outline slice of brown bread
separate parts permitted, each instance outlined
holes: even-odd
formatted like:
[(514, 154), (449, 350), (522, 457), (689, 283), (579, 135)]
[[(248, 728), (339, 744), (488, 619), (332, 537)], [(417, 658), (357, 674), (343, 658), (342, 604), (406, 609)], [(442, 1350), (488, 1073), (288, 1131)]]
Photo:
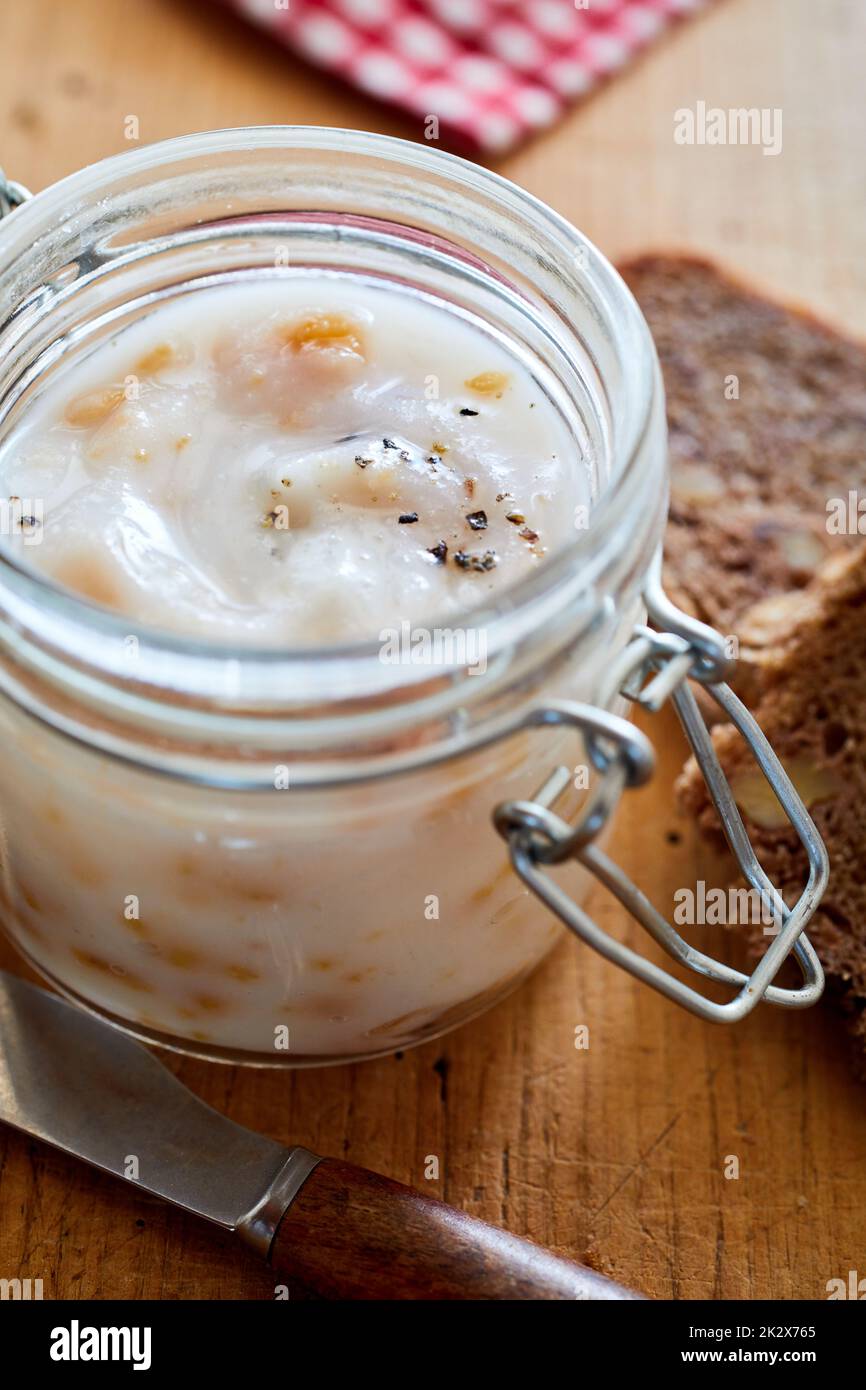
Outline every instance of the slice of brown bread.
[(655, 338), (666, 386), (672, 475), (670, 520), (666, 540), (665, 583), (672, 598), (688, 611), (738, 639), (740, 663), (734, 684), (745, 699), (754, 698), (759, 669), (775, 642), (799, 616), (801, 592), (829, 553), (864, 543), (861, 536), (828, 532), (827, 503), (858, 489), (866, 498), (866, 347), (839, 334), (807, 314), (769, 301), (701, 259), (648, 254), (619, 267), (639, 302)]
[[(819, 911), (808, 931), (827, 973), (830, 992), (846, 1012), (858, 1046), (858, 1070), (866, 1080), (866, 547), (832, 558), (808, 592), (797, 628), (777, 648), (762, 670), (762, 690), (754, 714), (788, 771), (827, 845), (831, 861), (830, 883)], [(758, 858), (790, 904), (798, 897), (806, 878), (806, 858), (795, 833), (786, 824), (781, 809), (736, 730), (728, 723), (713, 729), (713, 741), (751, 835)], [(686, 766), (678, 782), (679, 801), (707, 836), (721, 838), (720, 823), (693, 759)], [(762, 952), (768, 941), (759, 928), (752, 928), (751, 945)]]

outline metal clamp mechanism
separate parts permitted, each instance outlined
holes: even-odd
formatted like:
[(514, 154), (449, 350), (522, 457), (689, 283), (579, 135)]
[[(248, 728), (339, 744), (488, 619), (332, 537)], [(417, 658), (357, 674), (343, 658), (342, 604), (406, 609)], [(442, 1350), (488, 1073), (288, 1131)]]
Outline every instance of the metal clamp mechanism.
[[(774, 939), (752, 973), (748, 976), (690, 946), (619, 867), (593, 843), (625, 790), (647, 782), (655, 761), (649, 740), (629, 722), (596, 707), (561, 701), (531, 712), (523, 726), (569, 725), (583, 733), (590, 761), (601, 775), (573, 825), (563, 819), (553, 808), (572, 779), (568, 768), (557, 767), (532, 800), (501, 803), (494, 811), (494, 824), (508, 843), (514, 868), (523, 881), (573, 932), (608, 959), (699, 1016), (714, 1021), (735, 1021), (747, 1015), (760, 999), (789, 1008), (805, 1008), (819, 1000), (825, 986), (822, 968), (804, 930), (819, 904), (829, 878), (826, 849), (804, 805), (757, 723), (721, 678), (729, 664), (722, 636), (676, 609), (662, 591), (657, 569), (645, 596), (649, 617), (663, 632), (640, 627), (610, 674), (600, 702), (604, 706), (620, 695), (655, 712), (670, 696), (718, 813), (737, 863), (774, 925)], [(789, 908), (758, 862), (702, 715), (687, 680), (700, 682), (743, 736), (806, 851), (809, 868), (807, 884), (795, 905)], [(599, 879), (672, 958), (693, 972), (739, 989), (730, 1001), (717, 1003), (608, 935), (543, 869), (568, 859), (575, 859)], [(771, 983), (791, 951), (800, 965), (804, 983), (797, 989), (781, 988)]]
[(13, 211), (18, 206), (33, 195), (21, 184), (8, 179), (0, 167), (0, 218), (4, 217)]

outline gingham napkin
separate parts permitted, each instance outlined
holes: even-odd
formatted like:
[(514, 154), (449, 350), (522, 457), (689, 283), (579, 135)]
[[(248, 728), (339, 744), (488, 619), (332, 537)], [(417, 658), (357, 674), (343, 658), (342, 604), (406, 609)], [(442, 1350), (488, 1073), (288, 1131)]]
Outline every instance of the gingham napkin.
[(306, 59), (377, 98), (413, 114), (429, 137), (489, 153), (500, 153), (555, 121), (568, 104), (620, 69), (677, 18), (705, 7), (711, 0), (227, 0), (232, 5)]

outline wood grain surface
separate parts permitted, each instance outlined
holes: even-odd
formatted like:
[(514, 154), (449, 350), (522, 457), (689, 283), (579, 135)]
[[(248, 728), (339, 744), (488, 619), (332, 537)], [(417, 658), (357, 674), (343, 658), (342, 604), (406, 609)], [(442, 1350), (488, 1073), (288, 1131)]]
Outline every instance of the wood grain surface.
[[(173, 1062), (185, 1082), (237, 1121), (387, 1174), (661, 1298), (825, 1298), (827, 1280), (866, 1270), (866, 1097), (848, 1072), (845, 1043), (832, 1013), (785, 1014), (764, 1007), (743, 1024), (727, 1030), (698, 1022), (626, 978), (577, 943), (565, 940), (525, 987), (476, 1023), (421, 1049), (359, 1066), (286, 1074)], [(863, 54), (866, 49), (866, 5), (851, 0), (724, 0), (682, 28), (555, 129), (498, 166), (574, 220), (612, 257), (653, 246), (698, 248), (860, 332), (866, 331)], [(137, 115), (143, 142), (210, 127), (275, 121), (343, 125), (420, 138), (413, 124), (306, 70), (238, 19), (193, 0), (138, 0), (132, 5), (93, 0), (30, 0), (0, 7), (0, 165), (34, 190), (92, 160), (125, 148), (124, 119)], [(0, 1133), (0, 1277), (43, 1278), (45, 1298), (273, 1298), (274, 1276), (224, 1236), (12, 1133)], [(674, 813), (670, 786), (683, 754), (675, 724), (663, 715), (651, 727), (661, 754), (657, 781), (622, 807), (613, 849), (667, 911), (676, 887), (722, 875)], [(683, 148), (672, 141), (673, 111), (703, 98), (709, 105), (781, 107), (785, 142), (778, 158), (752, 148)], [(637, 947), (640, 933), (599, 893), (594, 906), (604, 924)], [(583, 1023), (591, 1030), (588, 1050), (575, 1050), (574, 1029)], [(429, 1155), (439, 1158), (439, 1181), (423, 1176)], [(729, 1155), (739, 1158), (739, 1179), (724, 1176)], [(7, 946), (0, 965), (21, 969)]]

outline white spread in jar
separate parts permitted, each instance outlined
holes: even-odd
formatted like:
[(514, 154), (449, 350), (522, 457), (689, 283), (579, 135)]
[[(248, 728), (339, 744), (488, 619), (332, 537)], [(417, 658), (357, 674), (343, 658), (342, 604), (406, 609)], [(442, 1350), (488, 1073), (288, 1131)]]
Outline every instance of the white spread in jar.
[(575, 508), (588, 501), (588, 481), (563, 421), (523, 361), (482, 326), (401, 287), (386, 289), (322, 274), (210, 289), (157, 309), (119, 334), (48, 389), (0, 453), (0, 498), (37, 499), (4, 543), (64, 587), (145, 623), (185, 634), (277, 646), (370, 638), (393, 622), (439, 618), (480, 605), (530, 571), (574, 533)]

